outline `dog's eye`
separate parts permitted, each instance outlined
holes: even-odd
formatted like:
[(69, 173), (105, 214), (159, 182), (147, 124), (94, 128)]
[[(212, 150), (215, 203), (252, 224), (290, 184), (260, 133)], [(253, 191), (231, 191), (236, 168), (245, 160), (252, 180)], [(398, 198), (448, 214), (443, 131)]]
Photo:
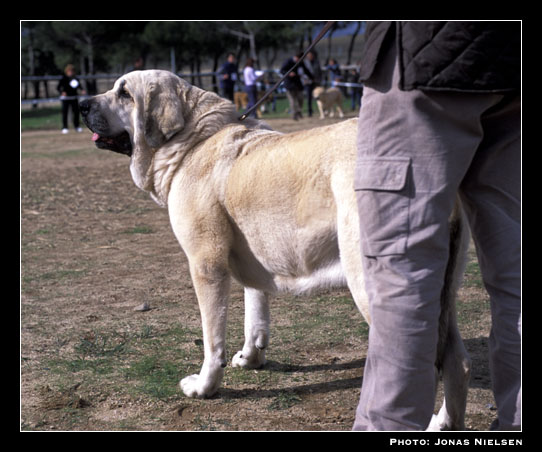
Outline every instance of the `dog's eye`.
[(125, 83), (122, 83), (118, 91), (118, 95), (120, 98), (127, 99), (131, 100), (132, 98), (130, 94), (125, 88)]
[(131, 95), (124, 88), (119, 91), (119, 97), (131, 100), (132, 99)]

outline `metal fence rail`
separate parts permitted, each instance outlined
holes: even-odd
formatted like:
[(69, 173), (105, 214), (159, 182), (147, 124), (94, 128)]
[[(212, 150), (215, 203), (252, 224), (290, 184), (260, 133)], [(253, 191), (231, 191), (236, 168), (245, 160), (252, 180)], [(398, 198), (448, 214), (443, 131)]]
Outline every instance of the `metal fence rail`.
[[(54, 82), (58, 81), (63, 77), (60, 75), (43, 75), (39, 76), (21, 76), (21, 105), (31, 105), (35, 106), (43, 104), (48, 104), (57, 103), (63, 100), (79, 99), (82, 100), (91, 96), (84, 95), (69, 97), (65, 96), (45, 97), (43, 98), (39, 97), (41, 90), (39, 86), (40, 82), (48, 84), (45, 89), (46, 94), (48, 91), (56, 92), (56, 86)], [(104, 92), (111, 88), (115, 80), (125, 74), (95, 74), (93, 75), (81, 75), (77, 77), (81, 80), (91, 80), (100, 81), (100, 87), (96, 89), (97, 93)], [(212, 72), (204, 72), (200, 73), (177, 73), (178, 76), (185, 79), (199, 80), (210, 77), (210, 83), (203, 83), (202, 88), (213, 90), (218, 92), (218, 87), (213, 82), (212, 76), (216, 82), (219, 78), (221, 74)], [(363, 84), (350, 82), (337, 82), (332, 85), (335, 86), (349, 88), (362, 88)], [(269, 75), (280, 77), (280, 71), (276, 69), (274, 70), (264, 70), (263, 72)], [(33, 97), (29, 96), (28, 83), (34, 85), (30, 93)], [(284, 89), (279, 88), (278, 94), (284, 94)], [(326, 81), (321, 85), (328, 86), (332, 84)], [(23, 86), (25, 86), (25, 98), (23, 98)], [(344, 67), (345, 71), (351, 67)]]

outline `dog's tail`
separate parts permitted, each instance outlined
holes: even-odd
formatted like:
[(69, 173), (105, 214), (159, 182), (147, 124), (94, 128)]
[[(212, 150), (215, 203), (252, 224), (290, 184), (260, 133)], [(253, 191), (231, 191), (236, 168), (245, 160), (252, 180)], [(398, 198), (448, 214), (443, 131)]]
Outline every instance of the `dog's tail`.
[(461, 283), (466, 263), (466, 255), (470, 237), (470, 233), (464, 212), (458, 199), (455, 205), (451, 216), (449, 220), (450, 236), (449, 249), (449, 257), (446, 269), (443, 288), (441, 294), (441, 310), (439, 320), (439, 337), (437, 351), (436, 367), (441, 372), (444, 360), (450, 348), (455, 346), (461, 340), (457, 329), (456, 308), (456, 298), (457, 292)]

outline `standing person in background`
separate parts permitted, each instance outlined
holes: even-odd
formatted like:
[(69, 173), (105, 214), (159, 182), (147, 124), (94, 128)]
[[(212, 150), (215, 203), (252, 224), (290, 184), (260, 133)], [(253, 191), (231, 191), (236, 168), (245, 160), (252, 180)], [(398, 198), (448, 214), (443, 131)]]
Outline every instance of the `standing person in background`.
[(133, 66), (129, 67), (127, 72), (137, 71), (142, 70), (144, 70), (144, 61), (143, 57), (140, 56), (135, 59)]
[(234, 94), (235, 84), (237, 80), (238, 67), (235, 61), (235, 55), (230, 52), (227, 56), (227, 60), (221, 67), (218, 72), (220, 76), (220, 85), (221, 93), (223, 97), (228, 99), (233, 102), (234, 100)]
[[(245, 87), (245, 91), (248, 96), (248, 101), (247, 110), (257, 103), (257, 87), (256, 82), (258, 78), (253, 67), (254, 65), (254, 61), (251, 57), (247, 58), (245, 67), (243, 71), (243, 75)], [(250, 114), (255, 118), (257, 118), (257, 114), (255, 110)]]
[[(431, 429), (461, 429), (445, 411), (433, 416), (436, 386), (435, 363), (437, 352), (441, 291), (449, 254), (450, 238), (448, 221), (458, 194), (470, 224), (484, 284), (489, 295), (492, 325), (489, 340), (489, 364), (498, 415), (490, 430), (519, 430), (521, 426), (521, 102), (521, 22), (372, 22), (367, 27), (364, 59), (361, 68), (364, 91), (359, 119), (356, 172), (354, 182), (358, 201), (362, 258), (371, 319), (368, 353), (353, 430), (425, 430), (431, 422)], [(457, 370), (468, 376), (468, 366)]]
[(68, 110), (72, 108), (73, 122), (74, 127), (77, 132), (82, 132), (82, 129), (79, 125), (79, 112), (78, 91), (81, 90), (81, 94), (84, 95), (86, 91), (82, 90), (80, 82), (76, 76), (74, 67), (71, 63), (65, 67), (64, 74), (57, 87), (58, 91), (59, 91), (62, 105), (62, 133), (65, 134), (69, 133), (68, 126)]
[[(363, 91), (363, 86), (352, 86), (350, 95), (351, 99), (351, 107), (352, 111), (354, 111), (361, 106), (361, 99)], [(360, 78), (359, 70), (356, 68), (349, 70), (350, 82), (355, 84), (359, 84), (359, 76)], [(358, 66), (359, 67), (361, 63), (359, 63)]]
[(330, 75), (331, 87), (336, 87), (338, 82), (342, 82), (342, 75), (341, 70), (339, 65), (335, 59), (331, 58), (328, 63), (325, 67), (326, 71), (327, 69)]
[(312, 75), (312, 80), (308, 75), (304, 74), (301, 75), (304, 88), (307, 99), (308, 105), (308, 116), (311, 117), (313, 112), (312, 105), (312, 93), (314, 89), (321, 84), (322, 73), (318, 59), (315, 53), (311, 51), (307, 54), (306, 59), (304, 62), (306, 68)]
[[(303, 93), (303, 86), (298, 71), (290, 71), (295, 65), (302, 55), (304, 53), (299, 53), (285, 61), (280, 70), (282, 74), (288, 73), (288, 75), (284, 81), (284, 85), (286, 89), (290, 107), (290, 111), (294, 120), (297, 120), (302, 117)], [(313, 76), (302, 62), (298, 68), (298, 70), (302, 71), (306, 76), (312, 80)]]

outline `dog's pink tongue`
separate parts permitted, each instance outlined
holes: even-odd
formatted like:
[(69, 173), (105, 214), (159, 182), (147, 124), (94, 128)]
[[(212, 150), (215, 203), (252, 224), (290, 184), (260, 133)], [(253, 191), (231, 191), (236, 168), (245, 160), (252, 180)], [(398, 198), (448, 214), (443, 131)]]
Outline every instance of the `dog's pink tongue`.
[(99, 134), (95, 133), (93, 133), (92, 140), (93, 142), (97, 141), (100, 137)]

